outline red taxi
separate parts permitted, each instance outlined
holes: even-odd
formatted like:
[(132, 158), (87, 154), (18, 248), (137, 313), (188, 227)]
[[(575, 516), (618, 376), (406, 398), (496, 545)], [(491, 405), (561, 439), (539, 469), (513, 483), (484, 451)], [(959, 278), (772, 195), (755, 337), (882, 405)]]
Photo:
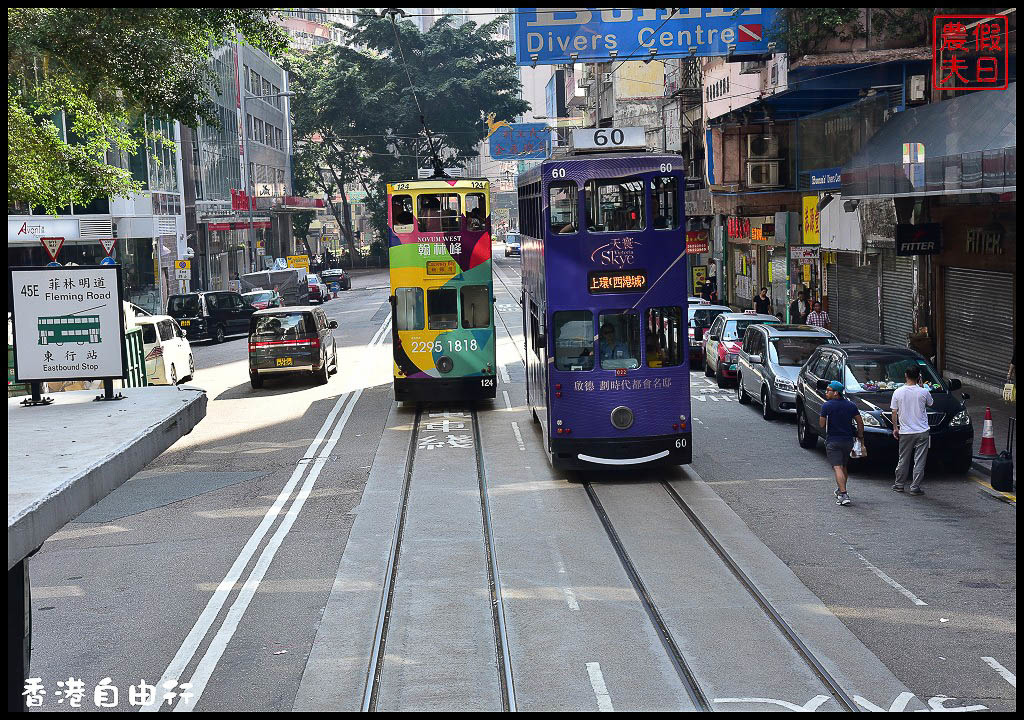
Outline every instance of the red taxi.
[(704, 353), (705, 375), (716, 377), (719, 388), (724, 388), (727, 382), (737, 378), (736, 365), (741, 348), (744, 334), (748, 326), (756, 324), (779, 324), (781, 319), (773, 315), (759, 314), (752, 310), (741, 313), (722, 313), (716, 318), (707, 332), (704, 344)]

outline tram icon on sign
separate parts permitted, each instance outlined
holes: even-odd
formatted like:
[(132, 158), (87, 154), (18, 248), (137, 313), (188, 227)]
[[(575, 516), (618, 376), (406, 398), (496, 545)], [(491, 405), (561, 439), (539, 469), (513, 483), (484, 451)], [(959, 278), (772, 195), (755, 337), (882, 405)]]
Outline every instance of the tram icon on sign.
[(66, 342), (74, 342), (80, 345), (100, 343), (100, 315), (67, 315), (61, 316), (38, 317), (37, 326), (39, 337), (38, 345), (62, 345)]

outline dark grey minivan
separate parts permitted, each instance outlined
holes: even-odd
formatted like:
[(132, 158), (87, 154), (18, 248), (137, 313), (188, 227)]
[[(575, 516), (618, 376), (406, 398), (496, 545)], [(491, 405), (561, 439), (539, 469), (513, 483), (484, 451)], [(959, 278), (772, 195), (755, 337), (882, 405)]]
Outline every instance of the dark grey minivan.
[(338, 328), (337, 321), (328, 319), (322, 309), (304, 306), (262, 309), (251, 316), (248, 341), (249, 370), (251, 385), (255, 390), (263, 386), (264, 376), (295, 373), (312, 373), (320, 384), (327, 384), (331, 370), (337, 372), (337, 346), (331, 330)]

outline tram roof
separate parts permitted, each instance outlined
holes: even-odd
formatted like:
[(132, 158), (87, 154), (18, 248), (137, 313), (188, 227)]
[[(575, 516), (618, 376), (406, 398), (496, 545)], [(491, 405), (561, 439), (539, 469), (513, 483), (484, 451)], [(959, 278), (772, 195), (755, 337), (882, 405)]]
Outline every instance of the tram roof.
[(664, 158), (680, 159), (680, 154), (668, 152), (644, 152), (632, 151), (614, 152), (592, 151), (569, 153), (547, 158), (537, 165), (520, 174), (518, 184), (522, 186), (538, 179), (543, 166), (553, 163), (563, 164), (577, 162), (633, 158), (653, 159)]
[(413, 190), (475, 189), (479, 190), (480, 188), (471, 184), (483, 182), (490, 184), (490, 179), (483, 177), (473, 178), (433, 178), (391, 181), (387, 183), (387, 189), (390, 194), (393, 190), (393, 186), (398, 184), (407, 185), (406, 189)]

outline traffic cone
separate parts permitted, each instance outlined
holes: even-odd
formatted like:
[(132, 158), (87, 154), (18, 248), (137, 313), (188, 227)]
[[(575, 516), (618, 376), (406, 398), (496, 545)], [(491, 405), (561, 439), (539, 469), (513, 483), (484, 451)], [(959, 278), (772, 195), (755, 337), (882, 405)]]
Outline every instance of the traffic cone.
[(989, 457), (996, 457), (997, 453), (994, 440), (994, 436), (992, 416), (990, 408), (986, 406), (986, 411), (984, 421), (982, 435), (982, 440), (979, 453), (980, 456)]

